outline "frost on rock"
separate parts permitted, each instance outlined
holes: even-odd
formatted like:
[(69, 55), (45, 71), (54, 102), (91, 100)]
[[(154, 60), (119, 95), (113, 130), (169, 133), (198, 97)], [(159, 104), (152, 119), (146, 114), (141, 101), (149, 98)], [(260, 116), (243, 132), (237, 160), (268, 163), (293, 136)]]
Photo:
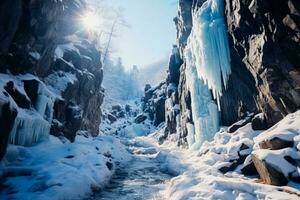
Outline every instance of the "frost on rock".
[[(227, 81), (231, 72), (230, 61), (230, 56), (227, 32), (227, 28), (225, 24), (224, 15), (224, 4), (223, 0), (207, 0), (198, 11), (193, 14), (193, 28), (185, 51), (186, 65), (186, 74), (187, 84), (191, 94), (191, 99), (192, 115), (195, 128), (189, 127), (189, 130), (194, 130), (188, 133), (189, 142), (194, 143), (188, 145), (194, 149), (198, 149), (204, 141), (213, 139), (214, 134), (219, 130), (219, 115), (220, 105), (219, 100), (222, 93), (222, 89), (226, 87)], [(216, 105), (214, 99), (218, 100)], [(194, 133), (194, 136), (189, 135)]]

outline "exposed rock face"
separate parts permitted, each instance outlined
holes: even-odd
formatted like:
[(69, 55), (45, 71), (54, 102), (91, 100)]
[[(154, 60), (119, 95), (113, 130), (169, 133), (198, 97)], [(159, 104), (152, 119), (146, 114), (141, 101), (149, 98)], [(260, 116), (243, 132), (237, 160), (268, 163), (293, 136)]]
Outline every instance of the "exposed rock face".
[[(300, 75), (299, 65), (300, 57), (300, 31), (299, 27), (300, 23), (300, 3), (295, 0), (256, 0), (252, 1), (234, 0), (225, 0), (225, 15), (227, 23), (229, 35), (229, 45), (231, 57), (231, 67), (232, 71), (227, 84), (227, 88), (224, 88), (220, 101), (220, 107), (221, 125), (229, 126), (235, 122), (244, 119), (250, 113), (256, 113), (261, 112), (264, 118), (256, 117), (252, 120), (253, 129), (260, 130), (266, 129), (277, 122), (289, 113), (293, 112), (300, 108)], [(187, 141), (188, 127), (193, 124), (190, 92), (187, 86), (186, 73), (186, 65), (184, 53), (188, 38), (193, 27), (192, 15), (204, 4), (205, 0), (190, 1), (180, 0), (178, 15), (174, 20), (177, 27), (177, 43), (181, 62), (180, 70), (174, 73), (179, 73), (179, 81), (173, 75), (174, 71), (172, 67), (169, 71), (169, 77), (166, 82), (172, 80), (174, 92), (167, 92), (167, 98), (166, 105), (169, 103), (174, 105), (178, 103), (179, 107), (179, 114), (169, 115), (170, 111), (170, 106), (166, 106), (166, 130), (170, 133), (175, 131), (175, 127), (177, 127), (179, 138), (179, 144), (185, 145)], [(178, 115), (178, 121), (174, 116)], [(252, 117), (247, 122), (251, 122)]]
[(1, 96), (0, 101), (0, 128), (1, 132), (0, 139), (0, 160), (2, 159), (6, 152), (7, 144), (8, 144), (9, 134), (12, 129), (17, 113), (17, 111), (10, 103), (7, 94), (7, 96), (3, 98)]
[[(77, 33), (80, 28), (77, 20), (80, 14), (85, 8), (85, 3), (81, 0), (71, 0), (57, 1), (53, 0), (45, 1), (40, 0), (22, 1), (3, 0), (0, 6), (0, 72), (5, 79), (0, 85), (0, 92), (5, 91), (11, 98), (17, 106), (17, 110), (22, 108), (24, 113), (34, 113), (43, 121), (51, 126), (51, 134), (58, 136), (66, 136), (70, 141), (74, 141), (77, 130), (87, 130), (94, 136), (98, 135), (101, 116), (101, 106), (104, 96), (104, 91), (101, 85), (103, 78), (103, 74), (100, 53), (92, 43), (88, 40), (88, 36), (83, 33)], [(7, 123), (6, 132), (9, 132), (9, 126), (13, 121), (13, 111), (6, 110), (7, 116), (10, 116), (3, 121)], [(32, 74), (29, 79), (26, 75), (20, 78), (20, 74), (28, 74)], [(4, 95), (0, 94), (1, 99)]]
[[(295, 0), (257, 0), (251, 1), (233, 0), (235, 1), (226, 0), (226, 10), (228, 29), (230, 36), (232, 60), (232, 69), (246, 69), (251, 75), (251, 82), (244, 82), (245, 73), (240, 74), (241, 84), (250, 83), (251, 87), (255, 86), (258, 96), (255, 96), (257, 104), (257, 109), (265, 113), (268, 124), (273, 124), (277, 122), (286, 115), (299, 109), (300, 103), (300, 89), (299, 91), (300, 79), (299, 65), (300, 57), (300, 34), (299, 30), (300, 20), (300, 3)], [(250, 100), (254, 95), (246, 95)]]
[(166, 84), (167, 83), (163, 82), (158, 85), (158, 86), (153, 88), (149, 85), (146, 85), (145, 90), (145, 95), (142, 101), (143, 101), (143, 112), (148, 113), (150, 118), (153, 122), (155, 126), (157, 126), (161, 123), (165, 121), (165, 111), (166, 91)]

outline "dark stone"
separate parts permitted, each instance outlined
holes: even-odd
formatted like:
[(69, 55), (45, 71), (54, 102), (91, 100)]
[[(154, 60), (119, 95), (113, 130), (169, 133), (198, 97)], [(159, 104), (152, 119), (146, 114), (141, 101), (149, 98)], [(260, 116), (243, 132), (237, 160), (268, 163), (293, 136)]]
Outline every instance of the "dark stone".
[(154, 125), (157, 126), (161, 123), (165, 121), (165, 100), (167, 99), (163, 98), (161, 98), (157, 101), (156, 102), (154, 106), (154, 109), (156, 114), (154, 120)]
[(117, 118), (113, 115), (109, 113), (108, 115), (107, 113), (108, 120), (112, 123), (116, 122), (117, 120)]
[(123, 111), (118, 112), (116, 116), (118, 117), (116, 118), (124, 118), (125, 116), (125, 111), (121, 110)]
[(263, 149), (278, 150), (290, 147), (293, 147), (294, 146), (294, 142), (292, 141), (288, 141), (281, 139), (277, 137), (275, 137), (269, 140), (263, 141), (259, 143), (260, 148)]
[(244, 166), (241, 170), (242, 173), (246, 176), (257, 176), (259, 175), (257, 171), (253, 162), (250, 162), (250, 163)]
[(24, 89), (27, 95), (30, 99), (33, 105), (34, 104), (36, 103), (36, 100), (38, 96), (39, 83), (40, 84), (38, 80), (32, 79), (34, 80), (23, 80), (24, 85)]
[(0, 143), (0, 161), (4, 157), (8, 143), (9, 135), (13, 127), (15, 119), (17, 115), (17, 110), (11, 106), (11, 105), (7, 97), (7, 101), (2, 98), (0, 98), (0, 128), (1, 132)]
[[(249, 88), (253, 92), (245, 92), (243, 96), (248, 99), (247, 107), (253, 107), (249, 105), (249, 100), (253, 102), (255, 96), (256, 104), (254, 108), (264, 113), (268, 128), (276, 123), (289, 113), (295, 112), (300, 107), (300, 91), (296, 89), (299, 87), (300, 73), (299, 67), (300, 57), (300, 43), (299, 24), (300, 26), (299, 15), (300, 5), (293, 0), (279, 0), (275, 1), (271, 0), (256, 0), (252, 1), (230, 0), (226, 0), (225, 7), (229, 36), (231, 55), (232, 60), (231, 64), (233, 72), (231, 76), (235, 76), (235, 70), (241, 71), (241, 69), (245, 69), (246, 73), (238, 74), (241, 78), (239, 84), (235, 84), (231, 86), (229, 81), (228, 90), (234, 90), (240, 84), (247, 84), (243, 87), (245, 91)], [(265, 127), (264, 122), (257, 128)], [(236, 97), (230, 95), (231, 99)], [(252, 79), (251, 81), (246, 81)]]
[(135, 123), (139, 124), (143, 122), (147, 119), (147, 116), (143, 114), (141, 114), (137, 116), (134, 121)]
[(13, 0), (15, 1), (7, 0), (2, 0), (0, 6), (0, 54), (6, 54), (8, 51), (10, 46), (18, 27), (21, 15), (22, 15), (22, 0)]
[(15, 89), (14, 83), (13, 81), (9, 81), (4, 87), (4, 88), (7, 92), (12, 97), (19, 107), (29, 109), (31, 105), (31, 101), (23, 94), (16, 88)]
[(264, 115), (262, 117), (262, 114), (258, 114), (260, 115), (256, 115), (252, 120), (252, 129), (255, 130), (267, 130), (269, 127)]
[(220, 168), (219, 171), (225, 174), (226, 173), (230, 171), (234, 171), (239, 165), (243, 164), (248, 155), (239, 155), (239, 158), (234, 160), (232, 160), (231, 159), (230, 164), (229, 166), (225, 166)]
[(118, 112), (122, 111), (122, 106), (120, 105), (112, 105), (112, 110)]
[(113, 164), (110, 162), (106, 162), (106, 165), (109, 170), (112, 170), (113, 168)]
[(251, 116), (247, 116), (245, 119), (241, 120), (240, 121), (235, 123), (228, 128), (228, 132), (230, 133), (234, 133), (236, 131), (240, 128), (245, 126), (246, 125), (251, 122), (253, 115), (249, 115)]
[(126, 104), (125, 107), (125, 111), (128, 113), (130, 113), (132, 108), (131, 107), (130, 105)]

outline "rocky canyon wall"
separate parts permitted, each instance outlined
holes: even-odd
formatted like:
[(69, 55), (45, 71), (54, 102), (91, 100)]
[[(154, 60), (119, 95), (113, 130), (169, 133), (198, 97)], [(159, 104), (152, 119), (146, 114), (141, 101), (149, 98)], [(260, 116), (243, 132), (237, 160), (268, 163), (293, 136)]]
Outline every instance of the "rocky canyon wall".
[[(211, 27), (217, 20), (212, 18), (216, 4), (223, 4), (224, 21), (228, 35), (228, 47), (230, 54), (230, 74), (227, 80), (222, 85), (222, 94), (218, 99), (213, 97), (215, 91), (211, 90), (212, 103), (219, 104), (219, 126), (228, 126), (252, 113), (263, 113), (262, 117), (252, 125), (254, 129), (265, 129), (275, 124), (285, 116), (300, 108), (300, 78), (299, 74), (300, 52), (300, 14), (300, 3), (295, 0), (254, 0), (250, 1), (244, 0), (206, 0), (179, 0), (178, 16), (174, 19), (177, 29), (177, 44), (181, 63), (179, 67), (172, 63), (172, 54), (170, 63), (168, 80), (173, 80), (172, 77), (179, 77), (172, 84), (173, 92), (168, 90), (166, 103), (166, 135), (177, 133), (179, 137), (179, 145), (188, 145), (190, 139), (189, 135), (195, 134), (195, 125), (194, 112), (200, 112), (192, 108), (194, 98), (191, 98), (191, 88), (189, 84), (188, 70), (190, 66), (186, 53), (191, 36), (204, 24), (198, 25), (200, 19), (204, 17), (209, 18)], [(178, 111), (169, 113), (178, 104)], [(212, 10), (205, 11), (210, 5)], [(202, 52), (190, 52), (197, 55)], [(200, 109), (208, 105), (203, 103)], [(224, 73), (219, 78), (224, 79)], [(173, 70), (176, 66), (179, 70)], [(205, 12), (210, 15), (204, 16)]]
[(84, 31), (79, 21), (80, 15), (84, 13), (87, 8), (83, 0), (66, 0), (62, 1), (50, 0), (46, 1), (40, 0), (5, 0), (0, 3), (0, 111), (1, 148), (0, 160), (3, 156), (8, 142), (21, 145), (31, 145), (46, 137), (51, 133), (56, 136), (64, 136), (71, 141), (75, 140), (76, 133), (85, 131), (94, 136), (98, 135), (101, 113), (101, 106), (105, 92), (101, 86), (103, 75), (100, 53)]

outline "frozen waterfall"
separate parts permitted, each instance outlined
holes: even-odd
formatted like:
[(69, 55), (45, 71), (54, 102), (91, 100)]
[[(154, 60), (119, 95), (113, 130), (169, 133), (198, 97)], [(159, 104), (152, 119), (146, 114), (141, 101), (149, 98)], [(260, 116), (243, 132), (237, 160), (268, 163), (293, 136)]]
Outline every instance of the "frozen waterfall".
[[(214, 135), (219, 129), (219, 115), (220, 105), (219, 101), (223, 88), (226, 88), (228, 79), (231, 72), (230, 59), (230, 54), (228, 40), (228, 35), (224, 17), (224, 0), (207, 0), (193, 15), (193, 28), (185, 51), (187, 84), (191, 93), (192, 115), (194, 122), (194, 128), (189, 128), (190, 131), (188, 137), (190, 147), (194, 148), (198, 148), (204, 141), (212, 139)], [(214, 99), (216, 100), (217, 104), (215, 103)]]
[(39, 83), (38, 96), (34, 106), (35, 110), (33, 108), (29, 109), (23, 109), (18, 107), (18, 114), (15, 120), (14, 126), (10, 134), (10, 143), (25, 146), (29, 146), (33, 144), (42, 140), (43, 139), (48, 137), (50, 131), (53, 114), (53, 109), (55, 100), (55, 96), (51, 93), (43, 83)]

